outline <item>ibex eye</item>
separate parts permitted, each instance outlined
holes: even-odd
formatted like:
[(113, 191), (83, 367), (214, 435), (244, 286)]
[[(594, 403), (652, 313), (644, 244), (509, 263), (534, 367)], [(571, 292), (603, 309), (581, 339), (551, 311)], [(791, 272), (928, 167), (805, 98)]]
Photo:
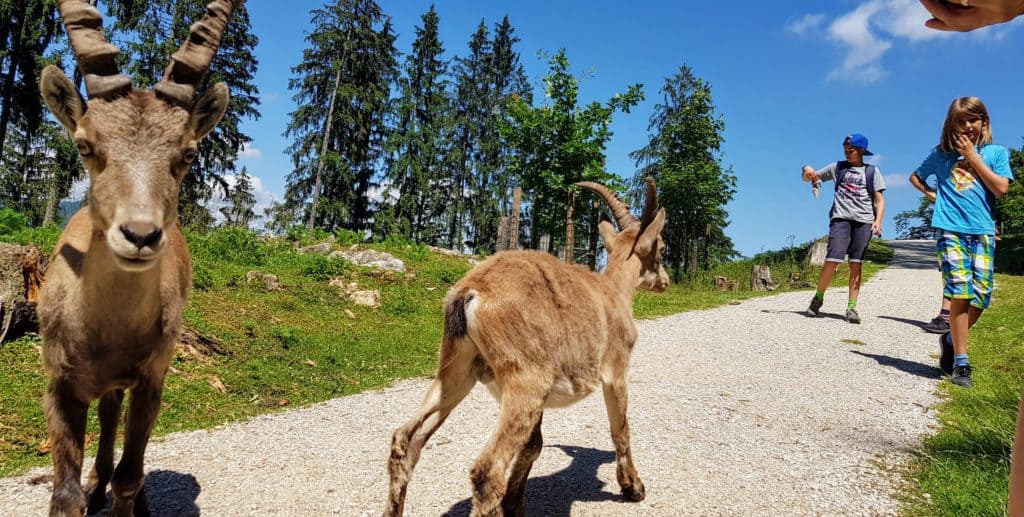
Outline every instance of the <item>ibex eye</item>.
[(185, 163), (192, 163), (196, 157), (197, 153), (194, 149), (189, 149), (184, 152), (182, 158)]

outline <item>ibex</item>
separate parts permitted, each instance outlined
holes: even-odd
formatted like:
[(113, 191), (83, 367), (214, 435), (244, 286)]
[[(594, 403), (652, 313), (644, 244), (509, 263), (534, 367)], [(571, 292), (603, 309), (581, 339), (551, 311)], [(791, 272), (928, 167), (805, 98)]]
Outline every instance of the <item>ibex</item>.
[[(213, 0), (204, 18), (191, 27), (189, 38), (172, 57), (162, 80), (151, 90), (134, 89), (129, 78), (119, 73), (114, 59), (120, 51), (104, 39), (101, 13), (84, 0), (57, 1), (89, 98), (87, 103), (72, 82), (54, 65), (42, 70), (41, 93), (50, 110), (73, 137), (90, 177), (89, 203), (70, 219), (58, 242), (43, 287), (37, 309), (43, 341), (43, 362), (50, 379), (44, 406), (54, 465), (53, 491), (49, 508), (50, 516), (78, 516), (104, 508), (108, 482), (114, 498), (110, 516), (149, 515), (143, 488), (143, 455), (160, 406), (164, 381), (182, 325), (183, 312), (191, 287), (191, 261), (178, 219), (177, 208), (180, 184), (195, 157), (198, 143), (221, 120), (229, 101), (228, 88), (221, 82), (194, 100), (195, 91), (210, 64), (230, 16), (243, 0)], [(99, 397), (100, 430), (98, 455), (84, 492), (81, 483), (86, 416), (90, 403)], [(130, 391), (122, 456), (115, 470), (113, 452), (125, 389)]]
[(597, 274), (584, 267), (563, 264), (547, 253), (532, 251), (500, 252), (471, 271), (451, 288), (444, 301), (444, 331), (437, 373), (416, 415), (394, 432), (388, 466), (390, 476), (389, 499), (384, 516), (402, 515), (409, 478), (425, 443), (478, 381), (484, 383), (501, 406), (497, 428), (471, 470), (473, 515), (524, 515), (527, 476), (542, 447), (541, 422), (544, 408), (570, 406), (602, 386), (617, 459), (617, 480), (626, 499), (640, 502), (646, 494), (631, 457), (627, 409), (626, 369), (637, 335), (632, 313), (632, 299), (637, 288), (663, 292), (670, 282), (661, 262), (665, 210), (658, 210), (654, 181), (647, 179), (647, 203), (642, 219), (636, 219), (610, 189), (587, 181), (576, 184), (598, 193), (612, 210), (620, 229), (618, 233), (606, 217), (598, 226), (609, 256), (604, 274)]

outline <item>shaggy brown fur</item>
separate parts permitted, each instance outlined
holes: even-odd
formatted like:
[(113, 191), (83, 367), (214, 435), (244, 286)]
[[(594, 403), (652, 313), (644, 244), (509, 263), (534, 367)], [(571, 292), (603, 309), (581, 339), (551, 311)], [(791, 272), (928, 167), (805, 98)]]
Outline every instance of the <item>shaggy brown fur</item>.
[[(182, 325), (183, 313), (191, 286), (191, 259), (177, 216), (178, 192), (200, 140), (221, 120), (229, 100), (226, 85), (218, 84), (190, 105), (146, 91), (125, 89), (123, 76), (97, 56), (110, 56), (98, 26), (100, 14), (80, 0), (59, 0), (63, 17), (77, 21), (67, 26), (91, 96), (88, 104), (59, 68), (44, 68), (40, 84), (45, 102), (75, 140), (90, 175), (89, 204), (73, 216), (59, 239), (40, 294), (38, 313), (43, 343), (43, 363), (51, 381), (43, 404), (54, 462), (54, 487), (49, 510), (50, 516), (79, 516), (100, 511), (106, 506), (106, 485), (111, 484), (114, 500), (109, 516), (149, 515), (143, 488), (143, 455), (159, 410), (164, 381)], [(86, 415), (91, 401), (99, 398), (100, 438), (96, 461), (84, 492), (81, 483)], [(113, 451), (125, 390), (130, 391), (122, 457), (114, 469)], [(205, 71), (211, 54), (194, 60)]]
[(599, 225), (609, 256), (605, 274), (597, 274), (584, 267), (565, 265), (545, 252), (517, 251), (496, 254), (470, 272), (453, 287), (445, 299), (445, 334), (440, 348), (438, 373), (415, 417), (394, 432), (388, 469), (390, 476), (389, 500), (384, 516), (402, 515), (407, 485), (424, 444), (478, 381), (484, 383), (499, 402), (501, 411), (496, 431), (471, 470), (473, 515), (523, 515), (525, 488), (530, 468), (542, 449), (541, 421), (544, 408), (569, 406), (602, 386), (617, 456), (617, 479), (627, 500), (638, 501), (644, 499), (644, 487), (635, 470), (630, 453), (625, 372), (637, 334), (632, 315), (632, 298), (637, 288), (660, 292), (667, 288), (668, 278), (660, 262), (664, 245), (660, 234), (665, 222), (664, 210), (657, 211), (653, 182), (648, 181), (648, 202), (643, 222), (629, 215), (623, 204), (601, 185), (582, 184), (600, 193), (616, 213), (622, 230), (618, 234), (607, 220)]

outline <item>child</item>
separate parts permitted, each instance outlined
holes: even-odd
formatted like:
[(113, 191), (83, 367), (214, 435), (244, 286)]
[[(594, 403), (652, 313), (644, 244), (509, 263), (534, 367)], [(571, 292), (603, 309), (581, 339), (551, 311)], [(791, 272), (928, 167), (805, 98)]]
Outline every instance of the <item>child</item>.
[[(941, 231), (937, 244), (944, 284), (944, 295), (951, 298), (949, 323), (951, 331), (940, 336), (940, 366), (955, 385), (972, 387), (972, 372), (967, 353), (969, 328), (974, 325), (990, 302), (993, 286), (993, 265), (995, 242), (994, 199), (1007, 193), (1012, 177), (1007, 148), (993, 144), (989, 114), (981, 100), (975, 97), (962, 97), (953, 101), (948, 110), (939, 144), (910, 177), (911, 183), (920, 190), (935, 193), (935, 207), (931, 225)], [(924, 181), (934, 175), (937, 180), (937, 189), (932, 192)]]
[(861, 320), (856, 308), (861, 282), (862, 260), (872, 233), (880, 236), (885, 207), (882, 193), (885, 189), (884, 179), (878, 168), (863, 161), (863, 157), (873, 155), (867, 148), (869, 139), (860, 134), (853, 134), (844, 138), (843, 145), (846, 160), (833, 163), (817, 171), (807, 164), (803, 168), (803, 180), (812, 182), (816, 186), (823, 181), (835, 179), (836, 185), (834, 202), (831, 209), (827, 257), (819, 279), (817, 291), (810, 304), (808, 312), (813, 316), (820, 315), (824, 294), (840, 264), (848, 257), (850, 270), (848, 303), (846, 317), (847, 322), (859, 324)]

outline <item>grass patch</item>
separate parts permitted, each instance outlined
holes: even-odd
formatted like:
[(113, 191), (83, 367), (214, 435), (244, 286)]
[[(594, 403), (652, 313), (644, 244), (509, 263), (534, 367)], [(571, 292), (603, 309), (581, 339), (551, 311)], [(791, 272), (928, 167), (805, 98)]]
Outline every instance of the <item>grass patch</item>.
[(867, 346), (865, 345), (867, 344), (860, 340), (848, 338), (845, 338), (840, 340), (840, 342), (847, 344), (858, 346)]
[(1004, 515), (1007, 505), (1009, 462), (1019, 399), (1024, 381), (1024, 277), (997, 274), (997, 289), (991, 306), (971, 331), (969, 352), (974, 371), (974, 389), (961, 389), (948, 382), (940, 382), (939, 389), (944, 400), (937, 408), (940, 425), (938, 432), (926, 440), (923, 449), (911, 466), (909, 475), (915, 482), (904, 506), (906, 514), (912, 516), (951, 515)]
[[(390, 253), (405, 261), (407, 274), (387, 273), (354, 266), (342, 260), (296, 252), (295, 245), (312, 243), (326, 235), (298, 233), (287, 239), (265, 239), (237, 229), (225, 228), (206, 234), (188, 233), (194, 264), (194, 290), (185, 314), (187, 327), (219, 340), (231, 354), (209, 357), (177, 356), (166, 381), (162, 410), (153, 435), (213, 427), (261, 414), (305, 405), (384, 386), (400, 379), (433, 374), (442, 328), (441, 303), (448, 288), (471, 268), (466, 259), (432, 253), (424, 246), (393, 242), (369, 246)], [(40, 404), (47, 384), (41, 367), (39, 338), (27, 337), (0, 347), (0, 476), (14, 475), (51, 462), (45, 451), (46, 431)], [(753, 261), (730, 263), (659, 294), (639, 293), (633, 310), (638, 318), (651, 318), (689, 310), (708, 308), (789, 290), (789, 272), (796, 271), (816, 283), (818, 270), (802, 271), (793, 260), (758, 258), (769, 264), (780, 288), (773, 292), (749, 292), (749, 277)], [(375, 309), (357, 306), (340, 295), (339, 288), (327, 285), (332, 277), (380, 292), (384, 305)], [(712, 280), (717, 274), (745, 280), (741, 292), (715, 292)], [(248, 282), (251, 271), (276, 274), (285, 291), (271, 291), (260, 281)], [(867, 278), (885, 266), (876, 259), (864, 269)], [(87, 432), (98, 436), (98, 424), (92, 408)], [(846, 266), (835, 279), (835, 285), (846, 285)], [(352, 236), (338, 235), (338, 246), (351, 240)]]

